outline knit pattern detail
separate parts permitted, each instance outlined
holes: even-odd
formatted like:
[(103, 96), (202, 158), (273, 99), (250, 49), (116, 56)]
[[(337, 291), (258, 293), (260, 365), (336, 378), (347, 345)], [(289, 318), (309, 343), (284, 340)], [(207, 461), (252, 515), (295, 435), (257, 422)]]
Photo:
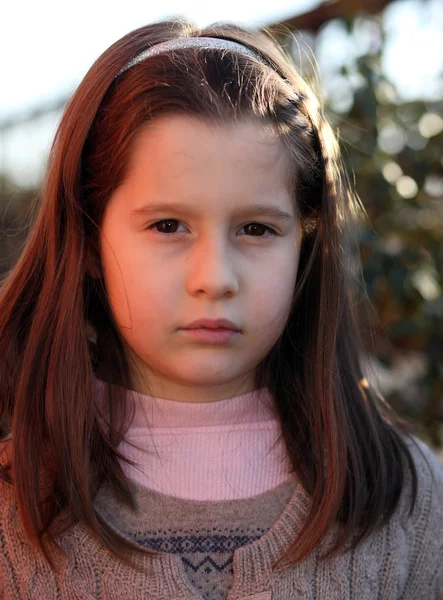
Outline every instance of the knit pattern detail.
[(225, 600), (233, 582), (233, 556), (236, 549), (249, 544), (261, 538), (283, 512), (297, 485), (295, 478), (291, 477), (288, 481), (277, 488), (260, 495), (238, 501), (206, 501), (196, 502), (168, 496), (143, 487), (133, 481), (133, 491), (138, 504), (136, 513), (122, 512), (110, 489), (103, 489), (96, 502), (102, 517), (117, 530), (141, 546), (172, 555), (181, 560), (185, 576), (203, 600)]
[[(233, 577), (232, 584), (226, 592), (226, 600), (324, 600), (443, 600), (443, 468), (428, 447), (418, 441), (427, 461), (411, 442), (410, 446), (416, 464), (419, 480), (419, 495), (413, 515), (408, 517), (410, 485), (406, 486), (398, 509), (387, 525), (376, 531), (354, 550), (349, 550), (323, 563), (318, 555), (332, 543), (334, 531), (330, 532), (316, 550), (302, 564), (272, 572), (272, 565), (289, 547), (305, 521), (311, 501), (300, 485), (295, 486), (293, 493), (275, 522), (259, 537), (235, 549), (232, 556)], [(139, 573), (122, 563), (94, 538), (81, 522), (58, 537), (68, 556), (59, 574), (54, 573), (24, 536), (12, 487), (1, 481), (0, 486), (0, 599), (5, 600), (41, 599), (70, 600), (204, 600), (204, 593), (191, 583), (184, 561), (187, 548), (177, 543), (174, 547), (178, 552), (167, 552), (155, 557), (139, 557), (146, 573)], [(153, 531), (166, 543), (169, 529), (172, 538), (185, 529), (176, 526), (172, 517), (168, 527), (158, 527), (149, 515), (132, 513), (121, 505), (117, 523), (129, 534), (136, 533), (140, 540), (153, 540)], [(227, 509), (224, 528), (235, 528), (235, 522), (245, 524), (245, 512), (240, 510), (237, 520), (232, 517), (236, 502), (244, 503), (244, 509), (254, 498), (213, 503), (214, 514)], [(189, 522), (194, 524), (197, 519), (201, 526), (193, 533), (202, 543), (209, 543), (211, 529), (189, 511)], [(97, 509), (105, 515), (109, 490), (97, 497)], [(139, 489), (138, 508), (153, 500), (149, 493)], [(271, 489), (261, 499), (264, 506), (268, 500), (272, 507), (273, 493)], [(256, 526), (264, 531), (268, 527), (257, 518)], [(193, 505), (198, 514), (200, 502), (182, 500)], [(283, 486), (275, 489), (275, 498), (281, 497)], [(210, 554), (202, 547), (202, 553)]]

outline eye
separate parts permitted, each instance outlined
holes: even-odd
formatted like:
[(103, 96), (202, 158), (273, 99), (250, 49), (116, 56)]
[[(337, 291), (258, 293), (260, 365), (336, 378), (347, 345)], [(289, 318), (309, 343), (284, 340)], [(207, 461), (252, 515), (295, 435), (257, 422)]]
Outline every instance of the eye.
[[(257, 226), (259, 231), (264, 228), (264, 229), (268, 231), (268, 235), (266, 236), (260, 236), (260, 235), (257, 237), (273, 237), (277, 235), (276, 231), (272, 228), (266, 225), (265, 224), (252, 222), (242, 227), (245, 228), (252, 228), (252, 231), (257, 231)], [(252, 237), (256, 237), (258, 236), (254, 236)]]
[[(157, 222), (147, 227), (148, 230), (154, 230), (158, 233), (162, 234), (166, 236), (172, 236), (175, 231), (170, 232), (170, 223), (174, 224), (181, 223), (177, 220), (173, 219), (166, 219)], [(251, 228), (250, 231), (255, 232), (262, 230), (266, 230), (269, 232), (266, 236), (262, 235), (254, 235), (251, 237), (267, 238), (276, 236), (277, 232), (272, 228), (266, 225), (261, 223), (252, 222), (243, 226), (241, 229)], [(177, 228), (173, 224), (172, 229)], [(166, 227), (164, 226), (166, 223)]]

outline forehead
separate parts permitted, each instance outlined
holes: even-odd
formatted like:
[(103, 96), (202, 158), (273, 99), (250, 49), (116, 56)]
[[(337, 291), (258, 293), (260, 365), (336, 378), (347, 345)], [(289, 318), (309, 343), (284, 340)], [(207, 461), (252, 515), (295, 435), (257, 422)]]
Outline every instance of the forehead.
[(287, 186), (290, 180), (290, 161), (288, 153), (281, 140), (269, 128), (253, 120), (246, 120), (235, 123), (214, 123), (186, 115), (168, 115), (157, 118), (140, 129), (134, 140), (126, 173), (126, 179), (136, 180), (152, 188), (180, 188), (183, 192), (188, 188), (204, 188), (213, 192), (214, 184), (225, 189), (239, 187), (244, 194), (247, 187), (251, 194), (273, 190)]

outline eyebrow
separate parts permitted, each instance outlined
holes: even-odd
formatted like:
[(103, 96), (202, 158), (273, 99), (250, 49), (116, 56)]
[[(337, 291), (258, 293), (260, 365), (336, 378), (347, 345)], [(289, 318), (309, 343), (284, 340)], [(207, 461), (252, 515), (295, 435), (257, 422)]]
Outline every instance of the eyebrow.
[[(187, 206), (176, 203), (160, 203), (155, 204), (150, 204), (132, 210), (130, 214), (148, 216), (154, 213), (180, 212), (192, 216), (199, 216), (200, 212), (199, 210), (191, 206)], [(245, 216), (249, 214), (254, 214), (266, 216), (278, 219), (284, 221), (294, 220), (295, 216), (289, 213), (277, 206), (273, 206), (260, 204), (250, 204), (235, 211), (236, 216)]]

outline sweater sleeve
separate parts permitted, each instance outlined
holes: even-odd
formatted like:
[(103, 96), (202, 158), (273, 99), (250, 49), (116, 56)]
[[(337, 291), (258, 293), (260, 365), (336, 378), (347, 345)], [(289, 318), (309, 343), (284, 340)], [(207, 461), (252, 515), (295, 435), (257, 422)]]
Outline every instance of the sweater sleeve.
[(433, 452), (426, 447), (429, 457), (429, 461), (431, 465), (431, 469), (435, 477), (435, 492), (433, 495), (434, 505), (436, 513), (435, 530), (435, 535), (438, 541), (437, 552), (432, 558), (435, 564), (435, 574), (434, 595), (436, 600), (443, 600), (443, 467)]
[[(4, 600), (14, 597), (7, 588), (9, 579), (13, 573), (12, 565), (6, 544), (5, 521), (11, 511), (11, 507), (13, 502), (13, 489), (11, 485), (0, 479), (0, 600)], [(9, 442), (4, 442), (0, 444), (0, 463), (3, 467), (11, 458), (11, 448)]]
[(412, 561), (406, 595), (407, 599), (443, 600), (443, 467), (433, 451), (419, 439), (414, 438), (418, 445), (418, 449), (409, 440), (408, 444), (415, 460), (418, 482), (418, 496), (414, 513), (409, 522), (409, 527), (413, 529), (411, 553)]

